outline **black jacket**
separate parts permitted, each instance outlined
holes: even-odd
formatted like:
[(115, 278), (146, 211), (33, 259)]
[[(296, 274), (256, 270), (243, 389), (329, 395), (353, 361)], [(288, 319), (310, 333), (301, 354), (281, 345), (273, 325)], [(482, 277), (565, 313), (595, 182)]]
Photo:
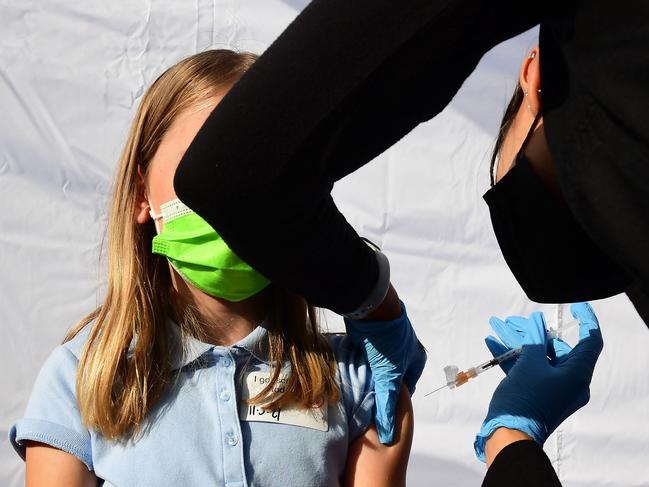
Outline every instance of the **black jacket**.
[(649, 116), (649, 2), (642, 0), (624, 0), (618, 3), (607, 0), (589, 0), (575, 3), (571, 8), (562, 8), (550, 13), (541, 24), (540, 35), (542, 94), (545, 131), (552, 156), (557, 168), (563, 195), (576, 218), (595, 243), (635, 279), (627, 293), (645, 322), (649, 326)]
[[(597, 244), (635, 277), (636, 283), (628, 292), (645, 321), (649, 321), (649, 216), (649, 132), (646, 101), (649, 60), (647, 25), (649, 3), (643, 0), (538, 2), (527, 6), (511, 0), (313, 0), (268, 49), (213, 111), (182, 160), (174, 180), (178, 196), (207, 219), (242, 258), (280, 285), (304, 295), (312, 303), (344, 314), (356, 308), (370, 292), (379, 272), (373, 255), (338, 211), (329, 194), (334, 182), (380, 154), (421, 122), (432, 118), (445, 107), (485, 52), (498, 43), (541, 22), (542, 82), (546, 133), (567, 202), (580, 223)], [(273, 235), (260, 248), (257, 235)]]

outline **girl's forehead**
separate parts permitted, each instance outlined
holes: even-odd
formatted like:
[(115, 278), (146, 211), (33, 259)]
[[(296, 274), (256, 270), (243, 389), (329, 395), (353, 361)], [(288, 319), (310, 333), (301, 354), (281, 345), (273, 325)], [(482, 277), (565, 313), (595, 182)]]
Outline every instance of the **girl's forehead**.
[(181, 111), (175, 118), (165, 133), (161, 141), (159, 149), (178, 152), (182, 156), (201, 127), (221, 98), (217, 100), (212, 99), (194, 104)]
[(156, 151), (147, 168), (146, 183), (149, 193), (156, 205), (176, 198), (173, 182), (176, 170), (183, 156), (207, 118), (226, 93), (225, 91), (219, 94), (199, 101), (190, 105), (178, 113), (163, 136)]
[(184, 154), (205, 121), (222, 97), (220, 96), (191, 105), (177, 115), (163, 136), (157, 149), (149, 164), (148, 173), (153, 177), (159, 177), (165, 174), (168, 180), (170, 173), (172, 178), (177, 167)]

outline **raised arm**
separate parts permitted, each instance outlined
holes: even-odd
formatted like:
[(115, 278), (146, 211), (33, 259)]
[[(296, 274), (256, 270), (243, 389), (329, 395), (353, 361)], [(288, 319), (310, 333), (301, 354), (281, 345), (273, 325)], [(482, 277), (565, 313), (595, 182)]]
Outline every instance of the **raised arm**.
[(275, 283), (305, 297), (312, 304), (346, 315), (362, 304), (377, 282), (378, 268), (373, 252), (365, 245), (334, 204), (330, 194), (334, 182), (372, 160), (422, 122), (433, 117), (444, 108), (487, 50), (502, 40), (528, 29), (539, 21), (538, 7), (533, 12), (512, 1), (485, 2), (418, 0), (397, 3), (391, 0), (316, 0), (311, 2), (234, 86), (213, 111), (182, 158), (173, 183), (178, 197), (214, 227), (237, 255)]

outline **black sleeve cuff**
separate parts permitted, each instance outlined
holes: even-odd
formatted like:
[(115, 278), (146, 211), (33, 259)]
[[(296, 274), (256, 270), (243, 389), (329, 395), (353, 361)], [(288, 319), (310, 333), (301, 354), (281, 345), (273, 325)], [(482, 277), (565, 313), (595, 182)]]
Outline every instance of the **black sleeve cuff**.
[(506, 487), (510, 486), (525, 487), (561, 487), (561, 484), (548, 458), (540, 445), (532, 440), (522, 440), (513, 443), (503, 448), (492, 463), (483, 482), (482, 487)]

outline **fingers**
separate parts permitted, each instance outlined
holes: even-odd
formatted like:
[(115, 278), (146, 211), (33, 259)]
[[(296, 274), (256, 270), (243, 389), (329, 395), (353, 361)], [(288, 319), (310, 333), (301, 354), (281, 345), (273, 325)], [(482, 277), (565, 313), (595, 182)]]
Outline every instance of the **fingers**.
[[(485, 343), (488, 348), (493, 356), (496, 357), (510, 350), (509, 348), (505, 346), (495, 337), (490, 335), (485, 338)], [(513, 358), (501, 363), (500, 366), (503, 371), (507, 374), (511, 368), (515, 363), (515, 356)]]
[(597, 318), (592, 309), (588, 303), (576, 303), (571, 306), (571, 311), (574, 317), (580, 320), (579, 331), (580, 339), (578, 344), (572, 350), (564, 362), (572, 364), (578, 362), (592, 371), (600, 354), (603, 347), (603, 342)]
[[(538, 345), (545, 346), (547, 341), (545, 320), (543, 314), (539, 312), (534, 312), (527, 318), (515, 316), (507, 318), (505, 322), (495, 317), (490, 318), (489, 322), (492, 328), (505, 345), (510, 348), (518, 348), (525, 345)], [(544, 359), (548, 352), (541, 351), (541, 347), (533, 347), (532, 354), (542, 354)], [(512, 362), (503, 368), (509, 370), (516, 361), (510, 361)]]
[(506, 319), (506, 323), (513, 329), (521, 336), (525, 334), (527, 328), (527, 324), (528, 318), (521, 316), (511, 316)]
[(382, 444), (391, 444), (394, 438), (395, 424), (394, 420), (399, 389), (390, 387), (386, 390), (378, 391), (375, 392), (375, 422), (379, 439)]
[(575, 303), (571, 305), (571, 312), (574, 318), (580, 320), (579, 333), (580, 340), (591, 337), (591, 331), (595, 331), (597, 334), (601, 334), (598, 320), (592, 308), (589, 303), (586, 302), (582, 303)]
[(533, 312), (527, 322), (527, 331), (523, 339), (522, 348), (522, 352), (518, 362), (525, 362), (530, 359), (535, 360), (541, 360), (548, 364), (547, 355), (547, 340), (545, 319), (541, 312)]
[(561, 363), (564, 359), (565, 360), (572, 350), (572, 347), (562, 340), (557, 338), (553, 338), (548, 345), (548, 355), (551, 361), (555, 364)]
[(543, 313), (539, 312), (533, 312), (527, 322), (527, 328), (526, 333), (523, 339), (523, 345), (545, 345), (547, 340), (546, 329), (546, 325)]
[(495, 358), (511, 349), (504, 345), (495, 337), (490, 335), (485, 338), (485, 343), (490, 351)]
[(496, 317), (491, 317), (489, 322), (494, 332), (507, 347), (512, 348), (517, 348), (521, 345), (524, 332), (522, 334), (518, 322), (512, 321), (512, 317), (508, 318), (507, 321), (503, 321)]

